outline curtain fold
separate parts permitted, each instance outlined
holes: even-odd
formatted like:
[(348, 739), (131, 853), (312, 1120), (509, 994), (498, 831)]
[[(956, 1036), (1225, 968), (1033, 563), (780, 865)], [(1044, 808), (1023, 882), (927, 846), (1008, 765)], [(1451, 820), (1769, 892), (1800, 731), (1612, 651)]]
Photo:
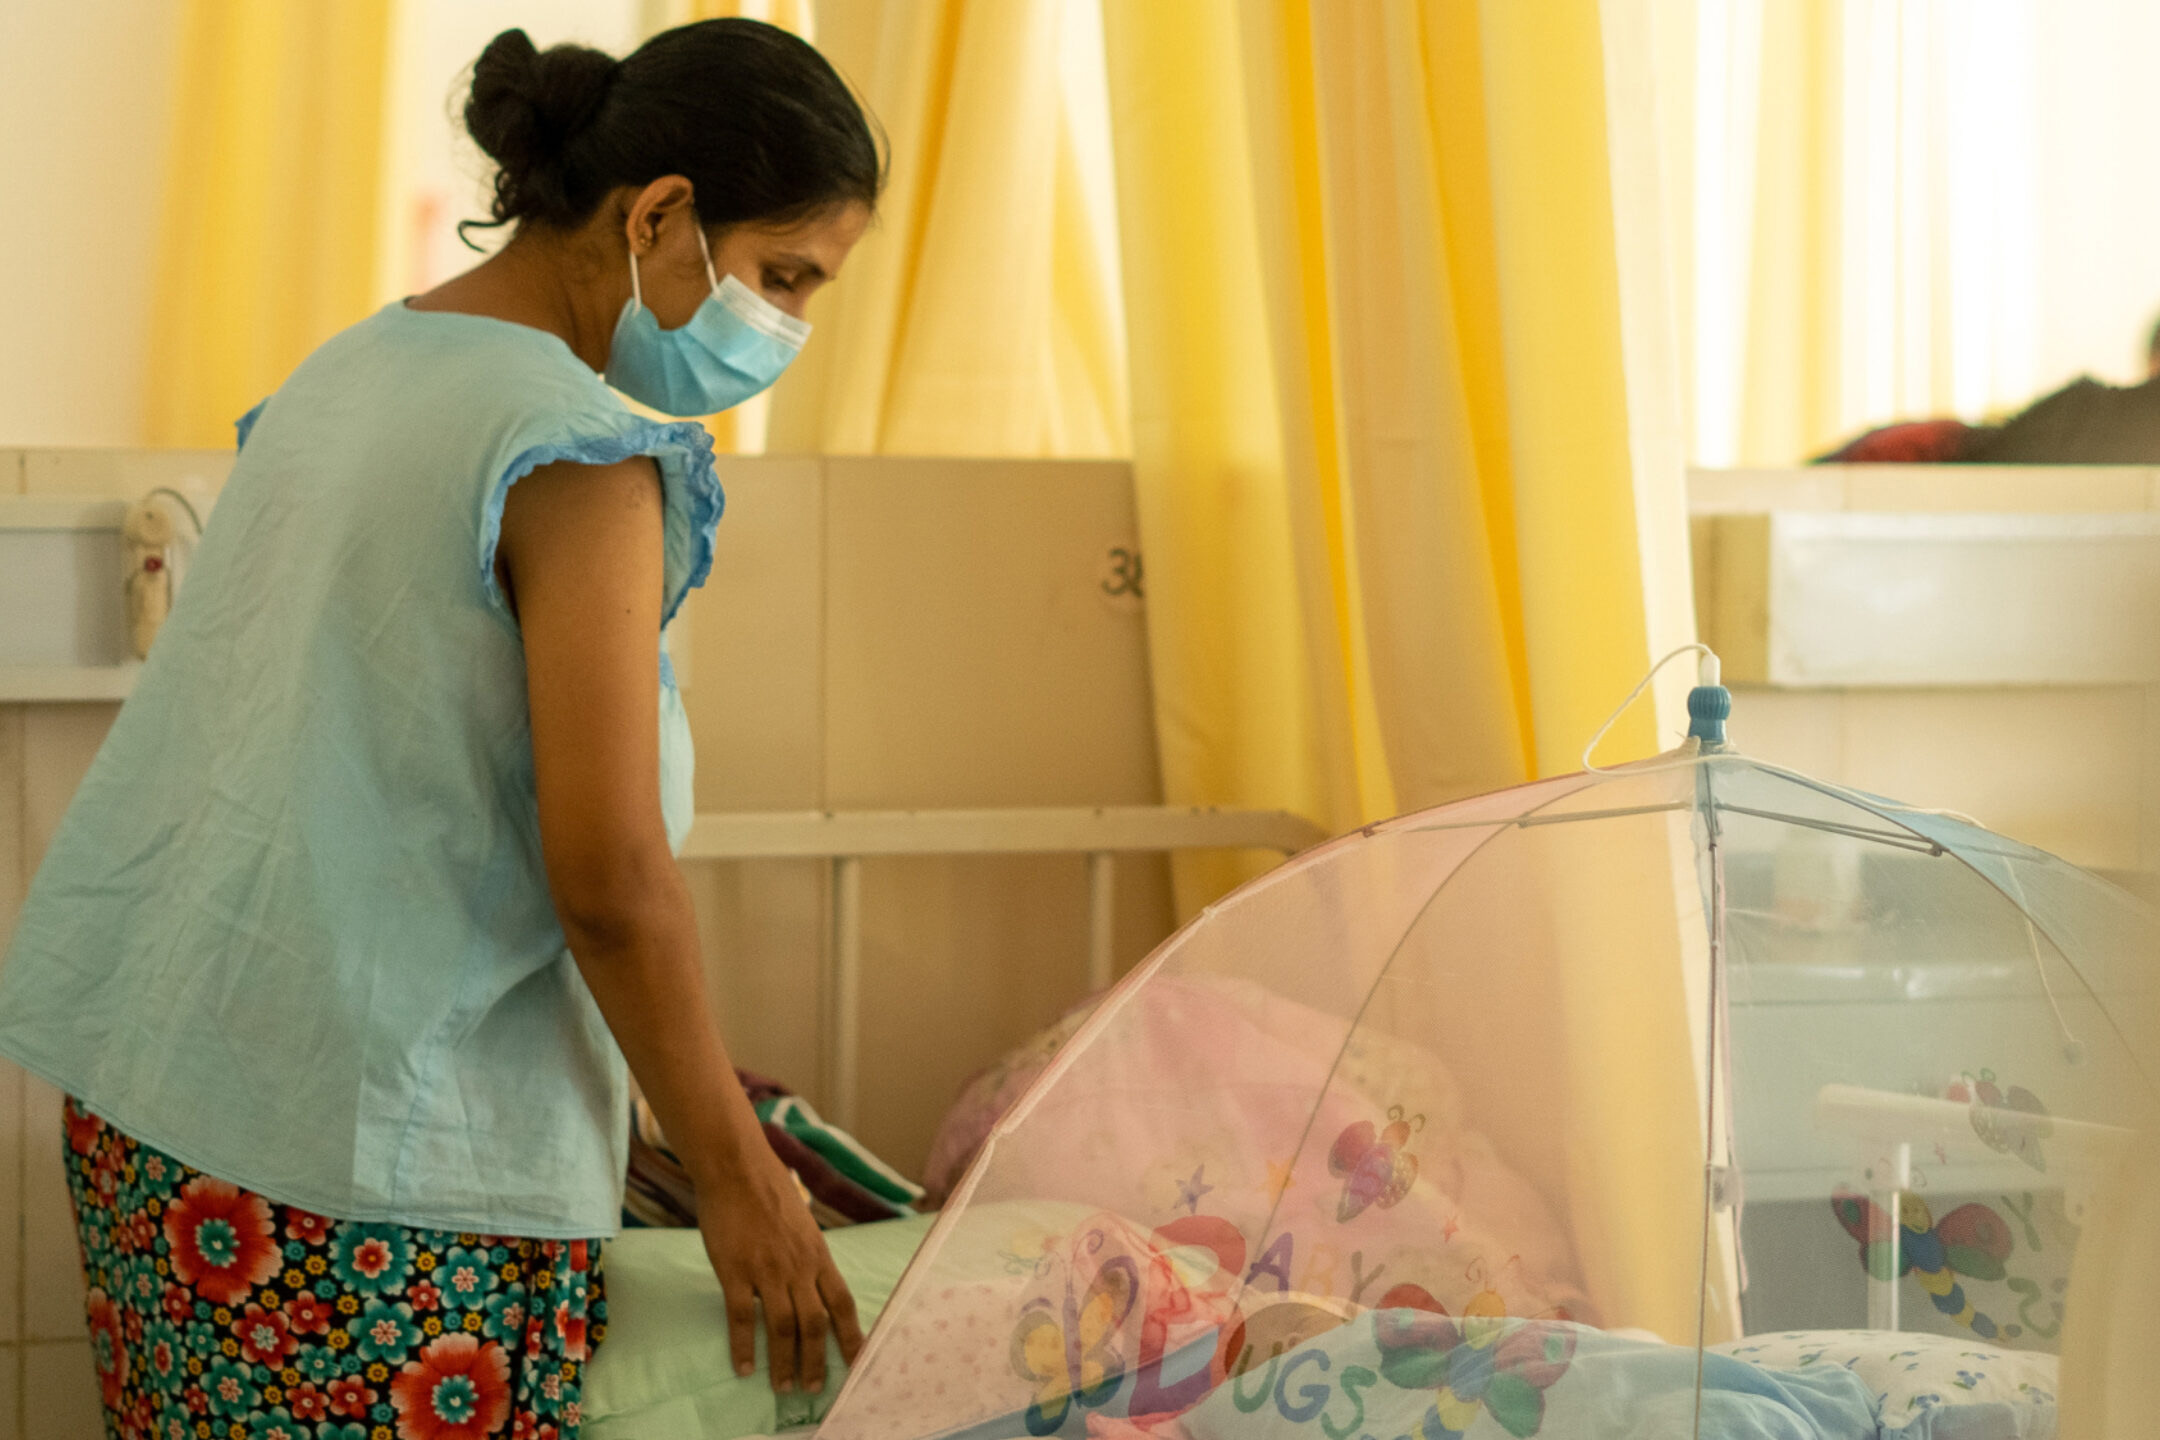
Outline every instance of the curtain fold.
[(895, 6), (875, 0), (823, 0), (817, 9), (817, 43), (878, 116), (890, 143), (893, 171), (880, 222), (849, 261), (845, 282), (812, 302), (819, 333), (773, 393), (768, 446), (772, 451), (1030, 456), (1123, 454), (1127, 443), (1125, 388), (1115, 303), (1115, 258), (1103, 254), (1081, 171), (1085, 163), (1065, 46), (1077, 0), (926, 0)]
[(1762, 4), (1762, 0), (1698, 0), (1661, 9), (1670, 74), (1692, 78), (1691, 116), (1675, 110), (1669, 150), (1687, 158), (1676, 189), (1690, 221), (1690, 388), (1695, 460), (1714, 466), (1792, 464), (1874, 424), (1949, 414), (1976, 421), (2036, 397), (2048, 273), (2041, 263), (2040, 93), (2044, 71), (2039, 12), (2028, 0), (1829, 0), (1813, 5)]
[[(1677, 397), (1629, 391), (1600, 10), (1594, 0), (1524, 7), (1464, 0), (1396, 0), (1345, 8), (1304, 0), (1105, 3), (1134, 407), (1134, 459), (1150, 573), (1156, 695), (1169, 800), (1295, 808), (1336, 827), (1573, 767), (1593, 729), (1648, 665), (1652, 643), (1692, 639), (1687, 607), (1651, 603), (1657, 567), (1687, 555), (1675, 444), (1641, 446), (1643, 428), (1678, 425)], [(1652, 709), (1623, 718), (1611, 754), (1655, 749)], [(1665, 208), (1655, 193), (1632, 211), (1657, 221)], [(1188, 904), (1209, 888), (1189, 869)]]
[[(1616, 0), (1384, 0), (1348, 7), (1322, 0), (1105, 0), (1133, 395), (1133, 459), (1147, 562), (1155, 695), (1168, 801), (1297, 809), (1336, 828), (1577, 767), (1584, 743), (1662, 648), (1691, 640), (1682, 449), (1654, 115), (1636, 90), (1608, 105), (1608, 45), (1648, 54), (1648, 11)], [(1692, 1339), (1697, 1321), (1703, 1076), (1689, 1022), (1706, 956), (1675, 967), (1670, 938), (1701, 903), (1684, 858), (1636, 866), (1585, 853), (1550, 875), (1553, 924), (1578, 930), (1647, 905), (1667, 918), (1636, 937), (1577, 938), (1574, 951), (1601, 955), (1595, 973), (1559, 977), (1568, 1194), (1586, 1275), (1611, 1320)], [(1656, 750), (1683, 683), (1621, 719), (1606, 759)], [(1179, 864), (1179, 903), (1190, 912), (1239, 875), (1220, 860)], [(1724, 1234), (1711, 1273), (1713, 1339), (1733, 1323)]]
[(186, 0), (152, 324), (145, 433), (153, 445), (223, 447), (232, 444), (232, 421), (275, 388), (310, 349), (372, 309), (385, 150), (385, 104), (394, 0), (316, 0), (301, 6), (278, 0)]

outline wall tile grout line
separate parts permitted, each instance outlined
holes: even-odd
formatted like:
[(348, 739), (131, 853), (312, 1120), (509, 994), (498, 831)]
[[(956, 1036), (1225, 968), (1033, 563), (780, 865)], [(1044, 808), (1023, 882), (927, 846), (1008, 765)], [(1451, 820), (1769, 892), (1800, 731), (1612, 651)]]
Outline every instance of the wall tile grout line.
[[(26, 1079), (18, 1079), (11, 1102), (13, 1109), (10, 1143), (15, 1147), (11, 1222), (15, 1232), (15, 1294), (10, 1298), (14, 1311), (16, 1342), (9, 1360), (14, 1370), (13, 1407), (14, 1434), (20, 1440), (28, 1434), (28, 1366), (27, 1361), (28, 1305), (26, 1139), (28, 1104)], [(26, 752), (15, 781), (17, 791), (14, 815), (17, 828), (14, 851), (18, 875), (17, 894), (25, 894), (30, 880), (28, 820), (28, 769)], [(24, 718), (19, 713), (15, 722), (22, 725)]]

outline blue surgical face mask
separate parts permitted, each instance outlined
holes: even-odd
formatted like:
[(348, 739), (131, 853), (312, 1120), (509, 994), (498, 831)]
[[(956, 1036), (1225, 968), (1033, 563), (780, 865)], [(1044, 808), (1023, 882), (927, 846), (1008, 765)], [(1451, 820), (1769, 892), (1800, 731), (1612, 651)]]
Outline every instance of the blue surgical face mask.
[(630, 254), (633, 290), (615, 328), (605, 374), (607, 384), (669, 416), (700, 416), (728, 409), (769, 388), (801, 349), (812, 326), (783, 312), (731, 275), (722, 281), (715, 275), (703, 227), (694, 223), (712, 291), (685, 325), (673, 330), (661, 329), (656, 316), (643, 305), (637, 256)]

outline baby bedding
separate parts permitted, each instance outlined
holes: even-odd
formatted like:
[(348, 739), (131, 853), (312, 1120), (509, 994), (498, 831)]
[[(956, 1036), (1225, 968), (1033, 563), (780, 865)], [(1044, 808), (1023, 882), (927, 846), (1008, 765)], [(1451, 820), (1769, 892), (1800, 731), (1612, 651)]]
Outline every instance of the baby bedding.
[[(1073, 1432), (1098, 1440), (1349, 1440), (1369, 1434), (1427, 1440), (1663, 1440), (1693, 1427), (1695, 1352), (1564, 1321), (1386, 1307), (1361, 1313), (1330, 1297), (1290, 1290), (1233, 1303), (1208, 1226), (1174, 1223), (1151, 1235), (1120, 1217), (1044, 1202), (978, 1206), (945, 1258), (936, 1332), (907, 1339), (882, 1413), (896, 1438), (938, 1433), (942, 1387), (1017, 1373), (1036, 1374), (1032, 1400), (969, 1434), (975, 1440)], [(2054, 1358), (2041, 1354), (1987, 1350), (1947, 1338), (1892, 1332), (1790, 1332), (1718, 1346), (1704, 1361), (1703, 1436), (1719, 1440), (2052, 1440)], [(758, 1373), (740, 1380), (729, 1369), (722, 1297), (694, 1230), (628, 1231), (608, 1247), (611, 1334), (585, 1372), (588, 1440), (732, 1440), (814, 1422), (846, 1373), (834, 1347), (824, 1396), (775, 1398), (766, 1379), (761, 1335)], [(873, 1323), (931, 1222), (925, 1217), (848, 1227), (827, 1237), (867, 1325)], [(1114, 1332), (1143, 1335), (1149, 1356), (1118, 1357)], [(1077, 1386), (1066, 1375), (1068, 1341), (1083, 1355)], [(1138, 1324), (1118, 1322), (1124, 1304), (1138, 1306)], [(1035, 1317), (1013, 1334), (1013, 1313)]]
[[(1159, 1428), (1132, 1428), (1134, 1440), (1333, 1440), (1366, 1434), (1452, 1440), (1666, 1440), (1693, 1433), (1697, 1355), (1689, 1348), (1625, 1339), (1565, 1321), (1451, 1318), (1413, 1310), (1375, 1310), (1234, 1377), (1182, 1420)], [(1876, 1433), (1872, 1398), (1859, 1378), (1835, 1365), (1785, 1373), (1713, 1355), (1704, 1362), (1701, 1435), (1707, 1440), (1872, 1440)]]
[(2043, 1352), (2010, 1350), (1978, 1344), (1966, 1339), (1903, 1331), (1803, 1331), (1754, 1336), (1715, 1347), (1718, 1352), (1755, 1364), (1804, 1375), (1838, 1368), (1857, 1376), (1877, 1399), (1882, 1440), (2050, 1440), (2055, 1434), (2057, 1357)]
[[(739, 1069), (736, 1073), (752, 1104), (768, 1143), (790, 1171), (823, 1230), (914, 1215), (924, 1193), (847, 1132), (826, 1122), (808, 1103), (778, 1083)], [(695, 1197), (688, 1174), (666, 1140), (658, 1120), (641, 1096), (633, 1096), (623, 1222), (626, 1228), (696, 1225)]]

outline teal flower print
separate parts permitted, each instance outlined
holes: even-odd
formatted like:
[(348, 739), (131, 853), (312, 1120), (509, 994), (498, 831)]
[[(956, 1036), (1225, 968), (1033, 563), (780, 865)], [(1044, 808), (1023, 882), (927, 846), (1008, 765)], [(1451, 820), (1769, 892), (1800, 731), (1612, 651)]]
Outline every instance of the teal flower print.
[(294, 1420), (286, 1409), (280, 1406), (261, 1413), (251, 1418), (249, 1423), (248, 1440), (311, 1440), (310, 1428)]
[(526, 1321), (529, 1315), (526, 1290), (522, 1284), (513, 1284), (506, 1289), (486, 1298), (483, 1335), (513, 1348), (522, 1340)]
[(400, 1290), (410, 1274), (415, 1251), (411, 1238), (402, 1228), (394, 1225), (341, 1222), (333, 1239), (331, 1269), (342, 1285), (363, 1296), (377, 1296)]
[(419, 1344), (423, 1333), (414, 1320), (410, 1305), (403, 1302), (393, 1304), (371, 1299), (362, 1313), (346, 1327), (355, 1342), (354, 1354), (365, 1362), (401, 1360), (405, 1353)]
[(260, 1392), (252, 1383), (251, 1368), (222, 1357), (211, 1359), (202, 1378), (202, 1385), (212, 1412), (219, 1417), (240, 1418), (260, 1402)]
[(184, 1355), (178, 1331), (167, 1321), (160, 1319), (145, 1324), (139, 1361), (147, 1369), (153, 1388), (161, 1392), (176, 1392), (184, 1376)]
[(368, 1427), (359, 1423), (346, 1423), (341, 1425), (334, 1423), (326, 1423), (318, 1427), (316, 1434), (319, 1440), (370, 1440), (370, 1433)]
[(452, 1247), (434, 1277), (446, 1300), (465, 1310), (483, 1309), (488, 1295), (499, 1287), (499, 1276), (487, 1250)]
[(340, 1358), (337, 1352), (325, 1346), (316, 1346), (303, 1351), (296, 1361), (296, 1366), (304, 1381), (319, 1386), (326, 1386), (328, 1382), (343, 1373)]

